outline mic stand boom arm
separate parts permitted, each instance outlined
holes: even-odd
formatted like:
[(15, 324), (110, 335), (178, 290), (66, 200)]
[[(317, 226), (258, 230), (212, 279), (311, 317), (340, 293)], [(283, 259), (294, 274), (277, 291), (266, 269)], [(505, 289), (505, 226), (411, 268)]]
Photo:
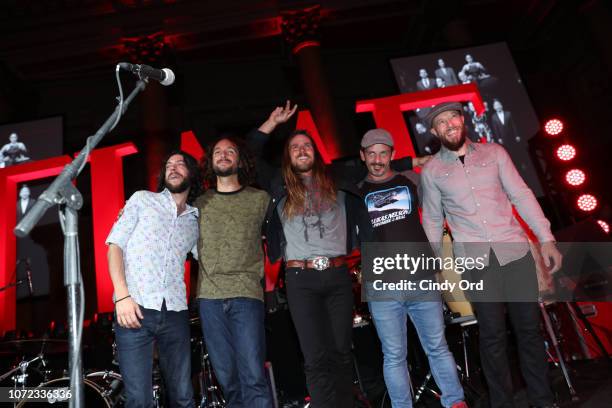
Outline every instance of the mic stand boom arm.
[[(88, 155), (112, 128), (127, 109), (130, 103), (138, 93), (145, 89), (146, 84), (144, 80), (139, 80), (135, 87), (123, 103), (118, 105), (113, 113), (104, 123), (93, 136), (89, 137), (86, 146), (72, 162), (64, 167), (62, 171), (51, 184), (39, 197), (33, 206), (25, 215), (15, 228), (14, 232), (17, 237), (26, 237), (50, 207), (65, 204), (63, 211), (65, 218), (63, 231), (65, 243), (64, 248), (64, 284), (67, 289), (69, 336), (69, 361), (71, 397), (69, 401), (70, 408), (79, 408), (84, 407), (83, 378), (81, 359), (81, 339), (83, 319), (84, 295), (80, 270), (78, 238), (78, 210), (82, 207), (83, 201), (82, 195), (72, 183), (82, 169)], [(77, 315), (77, 305), (80, 311)]]

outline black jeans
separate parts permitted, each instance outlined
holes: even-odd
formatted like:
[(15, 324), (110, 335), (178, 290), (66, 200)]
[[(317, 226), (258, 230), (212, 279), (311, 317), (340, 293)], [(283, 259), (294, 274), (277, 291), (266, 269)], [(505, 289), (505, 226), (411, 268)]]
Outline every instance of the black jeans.
[[(505, 310), (508, 312), (517, 342), (521, 372), (527, 386), (527, 391), (530, 404), (536, 406), (552, 404), (553, 397), (548, 378), (548, 364), (546, 358), (544, 340), (540, 331), (540, 312), (537, 302), (504, 302), (503, 295), (500, 301), (472, 302), (478, 319), (480, 334), (480, 357), (489, 390), (491, 408), (506, 407), (513, 407), (513, 389), (509, 362), (507, 354), (507, 332)], [(489, 266), (482, 271), (470, 271), (471, 280), (476, 280), (483, 272), (487, 282), (497, 282), (503, 287), (513, 286), (519, 276), (530, 281), (521, 281), (527, 291), (533, 291), (535, 282), (526, 276), (531, 276), (536, 279), (534, 262), (530, 252), (522, 258), (501, 266), (491, 250)], [(524, 274), (528, 270), (533, 270), (533, 274)]]
[(286, 285), (290, 312), (297, 332), (305, 362), (305, 372), (312, 408), (344, 408), (353, 407), (353, 396), (352, 389), (353, 373), (351, 349), (352, 333), (352, 309), (353, 305), (352, 282), (346, 266), (319, 271), (312, 269), (288, 268), (286, 272)]

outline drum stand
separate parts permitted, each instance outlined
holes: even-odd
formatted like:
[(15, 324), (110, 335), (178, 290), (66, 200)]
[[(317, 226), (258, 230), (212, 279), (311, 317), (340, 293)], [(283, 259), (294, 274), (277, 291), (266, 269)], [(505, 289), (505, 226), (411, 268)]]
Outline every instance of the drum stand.
[(213, 372), (212, 367), (206, 347), (203, 339), (199, 339), (199, 344), (201, 352), (201, 367), (202, 369), (198, 376), (200, 388), (202, 396), (201, 400), (198, 406), (200, 408), (225, 408), (226, 401), (224, 399), (218, 386), (213, 382)]
[(560, 348), (558, 339), (551, 322), (549, 314), (544, 303), (538, 301), (545, 328), (556, 354), (557, 358), (556, 359), (551, 355), (548, 343), (546, 341), (546, 352), (553, 362), (556, 367), (560, 367), (562, 371), (572, 401), (578, 401), (577, 393), (574, 388)]
[(18, 386), (25, 387), (26, 381), (28, 375), (26, 372), (29, 366), (40, 359), (44, 366), (45, 362), (43, 354), (39, 354), (38, 356), (28, 361), (24, 361), (20, 362), (17, 366), (6, 373), (0, 376), (0, 382), (18, 371), (22, 372), (11, 377), (15, 384), (15, 390)]
[[(12, 379), (14, 383), (13, 390), (21, 389), (25, 389), (27, 383), (27, 379), (28, 375), (26, 372), (29, 366), (33, 363), (39, 360), (41, 361), (43, 365), (46, 365), (43, 354), (41, 353), (36, 357), (28, 361), (24, 360), (17, 365), (17, 366), (6, 373), (0, 376), (0, 382), (12, 375), (11, 379)], [(20, 371), (20, 373), (13, 375), (16, 372)], [(18, 405), (14, 402), (14, 406)]]
[(359, 406), (366, 408), (370, 408), (371, 406), (368, 399), (365, 391), (362, 384), (362, 381), (356, 357), (354, 344), (355, 343), (351, 342), (351, 351), (353, 363), (354, 372), (355, 376), (354, 378), (353, 385), (357, 385), (359, 388), (353, 390), (357, 401), (362, 404)]
[[(465, 389), (469, 389), (474, 395), (480, 395), (469, 382), (470, 380), (470, 371), (468, 346), (469, 338), (467, 327), (478, 324), (478, 322), (475, 316), (466, 316), (452, 317), (448, 314), (445, 320), (447, 325), (458, 324), (460, 328), (464, 367), (462, 367), (457, 363), (457, 371), (461, 382)], [(441, 396), (437, 391), (427, 386), (433, 377), (430, 369), (415, 394), (413, 390), (414, 400), (415, 403), (419, 401), (425, 391), (427, 391), (437, 399), (440, 400)]]

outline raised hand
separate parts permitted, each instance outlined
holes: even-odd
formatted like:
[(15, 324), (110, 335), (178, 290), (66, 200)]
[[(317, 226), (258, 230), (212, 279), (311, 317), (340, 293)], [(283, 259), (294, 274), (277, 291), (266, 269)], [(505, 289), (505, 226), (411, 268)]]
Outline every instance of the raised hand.
[(290, 102), (291, 101), (287, 100), (285, 106), (280, 106), (275, 108), (270, 114), (268, 118), (259, 128), (260, 131), (264, 133), (271, 133), (275, 129), (277, 125), (287, 122), (295, 113), (297, 110), (298, 105), (296, 103), (292, 108)]

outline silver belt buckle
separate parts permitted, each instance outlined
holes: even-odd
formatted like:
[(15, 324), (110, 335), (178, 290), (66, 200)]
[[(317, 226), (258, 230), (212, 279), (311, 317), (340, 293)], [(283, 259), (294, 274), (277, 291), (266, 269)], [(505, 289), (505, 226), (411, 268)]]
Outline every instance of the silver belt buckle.
[(330, 267), (331, 263), (330, 264), (330, 260), (328, 257), (320, 256), (312, 259), (312, 263), (315, 270), (317, 270), (321, 271), (326, 269)]

